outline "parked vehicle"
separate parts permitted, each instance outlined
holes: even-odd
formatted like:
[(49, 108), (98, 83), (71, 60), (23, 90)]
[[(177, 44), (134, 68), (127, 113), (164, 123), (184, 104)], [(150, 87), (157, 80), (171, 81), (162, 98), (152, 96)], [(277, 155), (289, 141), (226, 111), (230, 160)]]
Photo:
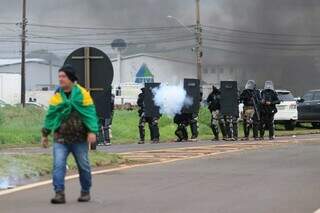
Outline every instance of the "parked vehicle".
[(300, 99), (298, 101), (298, 122), (301, 123), (311, 123), (314, 128), (320, 128), (320, 90), (310, 90)]
[(275, 115), (275, 123), (284, 124), (286, 130), (294, 130), (298, 117), (297, 103), (294, 97), (290, 91), (286, 90), (276, 90), (276, 91), (281, 102), (281, 103), (276, 106), (278, 111)]

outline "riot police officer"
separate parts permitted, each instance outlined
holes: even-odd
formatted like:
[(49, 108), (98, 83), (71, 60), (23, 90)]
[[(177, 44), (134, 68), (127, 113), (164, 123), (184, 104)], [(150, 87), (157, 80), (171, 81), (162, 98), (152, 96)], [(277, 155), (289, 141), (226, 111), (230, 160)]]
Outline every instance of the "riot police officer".
[(258, 138), (258, 134), (260, 118), (260, 104), (261, 100), (260, 91), (256, 89), (256, 84), (254, 80), (249, 80), (240, 96), (240, 102), (244, 104), (243, 109), (243, 115), (242, 113), (243, 120), (244, 136), (244, 140), (249, 140), (250, 129), (252, 126), (253, 132), (253, 136), (256, 141)]
[(110, 105), (110, 110), (111, 110), (110, 114), (110, 118), (101, 119), (99, 120), (101, 125), (101, 129), (98, 134), (98, 141), (103, 142), (98, 144), (99, 145), (111, 146), (111, 139), (112, 135), (111, 130), (112, 123), (114, 112), (114, 108), (115, 98), (114, 94), (111, 94)]
[(112, 128), (112, 124), (114, 112), (115, 96), (114, 94), (111, 94), (110, 108), (111, 112), (110, 118), (105, 119), (103, 124), (104, 128), (104, 136), (105, 140), (104, 141), (104, 145), (109, 146), (111, 145), (112, 131), (111, 126)]
[[(189, 116), (189, 121), (191, 133), (192, 134), (191, 139), (191, 141), (196, 141), (198, 137), (199, 133), (198, 128), (198, 122), (199, 112), (199, 108), (198, 110), (191, 114), (192, 115), (187, 115), (188, 118)], [(199, 102), (201, 105), (203, 94), (202, 90), (200, 87), (200, 91)]]
[(221, 93), (219, 89), (217, 89), (213, 84), (212, 89), (212, 91), (207, 98), (208, 108), (211, 113), (211, 128), (214, 136), (213, 141), (218, 141), (219, 139), (219, 127), (217, 126), (220, 126), (220, 129), (223, 136), (223, 140), (227, 139), (226, 138), (225, 122), (224, 118), (220, 115), (220, 95)]
[(277, 94), (274, 89), (274, 86), (272, 81), (266, 81), (265, 84), (264, 89), (261, 93), (261, 119), (260, 136), (263, 141), (264, 137), (265, 129), (269, 129), (269, 139), (272, 140), (274, 139), (274, 116), (277, 112), (276, 104), (280, 104), (280, 101)]
[(140, 119), (139, 120), (139, 129), (140, 139), (139, 144), (144, 144), (145, 142), (145, 124), (148, 123), (150, 132), (150, 135), (152, 143), (159, 143), (160, 133), (159, 134), (158, 122), (160, 117), (146, 117), (145, 114), (144, 98), (145, 96), (145, 88), (143, 88), (142, 87), (141, 92), (138, 96), (137, 104), (139, 108), (138, 112), (139, 114)]

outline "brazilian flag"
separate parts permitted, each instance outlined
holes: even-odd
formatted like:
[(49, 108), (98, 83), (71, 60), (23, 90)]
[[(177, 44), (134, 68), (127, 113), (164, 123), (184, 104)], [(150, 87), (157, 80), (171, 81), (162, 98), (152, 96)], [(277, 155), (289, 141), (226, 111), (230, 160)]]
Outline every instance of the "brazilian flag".
[(45, 118), (44, 128), (50, 130), (54, 132), (59, 128), (61, 124), (64, 119), (68, 118), (72, 110), (76, 110), (79, 114), (84, 124), (90, 132), (94, 133), (98, 133), (98, 120), (96, 112), (95, 106), (89, 92), (78, 84), (75, 84), (73, 87), (69, 98), (68, 99), (63, 89), (59, 88), (51, 99), (49, 103), (49, 108)]

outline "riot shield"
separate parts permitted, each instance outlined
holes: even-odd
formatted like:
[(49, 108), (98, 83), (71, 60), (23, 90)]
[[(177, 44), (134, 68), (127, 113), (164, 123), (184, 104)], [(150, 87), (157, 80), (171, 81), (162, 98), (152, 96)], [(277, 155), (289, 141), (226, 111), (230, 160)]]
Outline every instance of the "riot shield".
[(220, 89), (221, 93), (221, 97), (220, 102), (221, 107), (220, 111), (223, 116), (228, 116), (239, 117), (239, 109), (238, 92), (237, 81), (223, 81), (222, 80)]
[(145, 93), (144, 98), (145, 116), (148, 117), (159, 117), (160, 115), (160, 109), (159, 107), (155, 105), (154, 99), (154, 95), (153, 90), (154, 88), (158, 88), (160, 85), (160, 83), (145, 83)]
[(184, 89), (186, 90), (187, 96), (187, 97), (191, 98), (191, 103), (187, 103), (182, 109), (182, 113), (197, 113), (199, 112), (201, 96), (200, 98), (200, 81), (197, 79), (184, 79)]

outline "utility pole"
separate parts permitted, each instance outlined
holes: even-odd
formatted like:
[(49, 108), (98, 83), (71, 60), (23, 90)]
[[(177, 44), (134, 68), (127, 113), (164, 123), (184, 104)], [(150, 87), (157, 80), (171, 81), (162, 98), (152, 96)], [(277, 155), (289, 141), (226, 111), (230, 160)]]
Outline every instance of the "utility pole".
[(200, 0), (196, 0), (196, 25), (195, 29), (196, 33), (196, 55), (197, 73), (197, 77), (200, 81), (201, 83), (202, 79), (202, 58), (203, 54), (202, 39), (202, 28), (200, 18)]
[(26, 12), (26, 0), (21, 0), (23, 1), (22, 10), (22, 21), (21, 25), (22, 29), (21, 40), (21, 103), (24, 108), (25, 106), (25, 92), (26, 88), (25, 81), (25, 55), (26, 37), (26, 27), (27, 23)]

